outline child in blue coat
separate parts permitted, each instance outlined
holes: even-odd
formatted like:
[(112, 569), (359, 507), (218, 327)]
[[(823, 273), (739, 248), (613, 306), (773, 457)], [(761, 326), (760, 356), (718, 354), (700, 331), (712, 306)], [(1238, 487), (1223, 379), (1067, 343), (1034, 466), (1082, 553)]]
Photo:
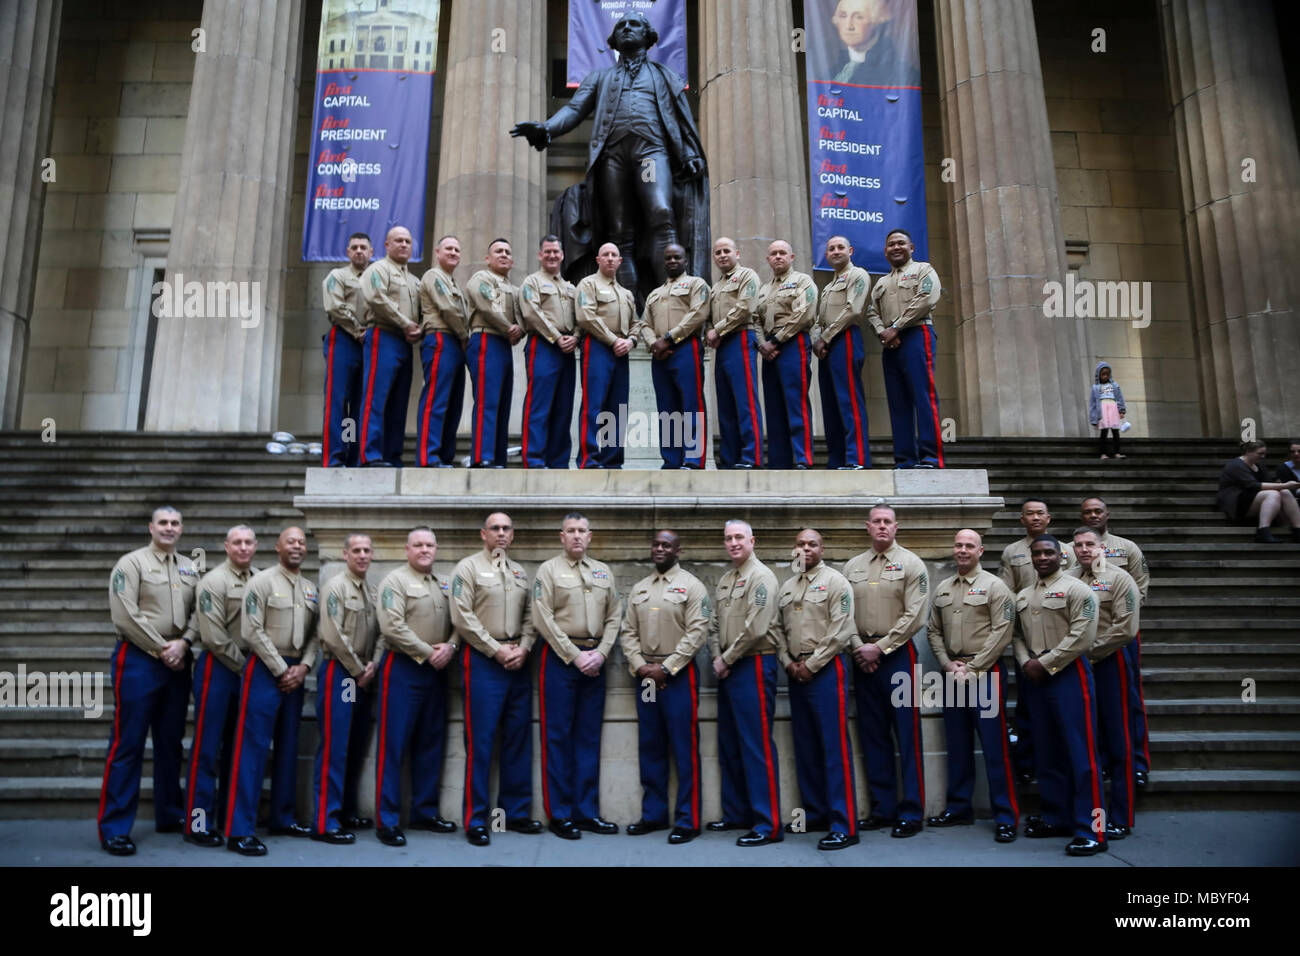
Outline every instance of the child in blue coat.
[[(1092, 427), (1099, 429), (1100, 458), (1105, 461), (1111, 457), (1122, 459), (1127, 457), (1119, 452), (1119, 438), (1122, 421), (1126, 413), (1126, 407), (1121, 388), (1113, 379), (1111, 366), (1104, 361), (1098, 363), (1095, 370), (1095, 382), (1092, 386), (1089, 402), (1089, 416)], [(1112, 436), (1113, 446), (1108, 455), (1107, 432)]]

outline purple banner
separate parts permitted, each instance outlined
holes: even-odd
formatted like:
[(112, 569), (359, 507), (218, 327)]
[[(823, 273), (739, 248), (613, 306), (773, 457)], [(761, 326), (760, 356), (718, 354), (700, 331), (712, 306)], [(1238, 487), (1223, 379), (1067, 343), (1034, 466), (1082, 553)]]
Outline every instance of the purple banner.
[(348, 235), (357, 232), (367, 233), (380, 257), (386, 232), (395, 224), (408, 227), (414, 240), (411, 261), (421, 261), (430, 128), (438, 32), (439, 0), (410, 0), (400, 12), (382, 7), (360, 12), (346, 0), (323, 0), (322, 17), (303, 230), (303, 261), (344, 261)]
[(845, 235), (854, 247), (854, 262), (876, 274), (891, 271), (883, 253), (886, 235), (891, 229), (904, 228), (913, 236), (915, 259), (928, 260), (921, 116), (921, 99), (916, 6), (911, 0), (805, 0), (812, 233), (815, 269), (830, 269), (825, 259), (825, 242), (834, 235)]
[(567, 83), (568, 88), (577, 88), (585, 76), (593, 70), (612, 66), (617, 60), (617, 54), (606, 45), (613, 26), (626, 13), (644, 14), (659, 36), (658, 42), (649, 50), (649, 58), (666, 66), (684, 79), (688, 79), (687, 32), (684, 0), (569, 0)]

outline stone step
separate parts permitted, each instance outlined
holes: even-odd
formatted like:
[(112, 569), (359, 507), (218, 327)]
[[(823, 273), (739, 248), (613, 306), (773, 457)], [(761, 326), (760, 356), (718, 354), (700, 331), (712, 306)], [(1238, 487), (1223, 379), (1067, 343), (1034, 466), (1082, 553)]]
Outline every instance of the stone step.
[(1300, 697), (1282, 697), (1258, 698), (1254, 703), (1245, 703), (1239, 695), (1228, 697), (1191, 697), (1164, 699), (1147, 699), (1146, 704), (1149, 726), (1152, 733), (1174, 731), (1183, 732), (1259, 730), (1263, 731), (1294, 730), (1300, 729)]
[(1163, 642), (1144, 635), (1141, 651), (1144, 668), (1154, 666), (1216, 668), (1222, 666), (1239, 666), (1243, 668), (1289, 666), (1300, 662), (1300, 644), (1260, 644), (1238, 643), (1228, 644)]
[(1213, 697), (1245, 694), (1250, 687), (1258, 700), (1278, 697), (1300, 697), (1300, 667), (1269, 667), (1237, 663), (1220, 668), (1198, 666), (1186, 667), (1146, 666), (1142, 667), (1142, 685), (1147, 702), (1160, 699), (1180, 699), (1193, 696)]
[(1189, 769), (1294, 770), (1300, 760), (1300, 731), (1224, 731), (1220, 732), (1152, 732), (1148, 742), (1153, 761), (1162, 776), (1166, 771)]

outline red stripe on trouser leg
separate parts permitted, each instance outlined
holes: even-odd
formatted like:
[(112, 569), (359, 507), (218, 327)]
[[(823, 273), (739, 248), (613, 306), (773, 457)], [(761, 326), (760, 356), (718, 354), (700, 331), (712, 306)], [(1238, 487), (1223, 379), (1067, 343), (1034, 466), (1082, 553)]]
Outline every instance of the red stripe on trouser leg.
[[(238, 794), (239, 772), (246, 718), (247, 703), (255, 664), (257, 657), (250, 650), (242, 678), (239, 712), (234, 737), (235, 744), (230, 771), (230, 791), (227, 808), (226, 833), (227, 840), (232, 836), (230, 829), (235, 812)], [(252, 834), (234, 834), (240, 837)]]
[(376, 818), (380, 820), (380, 826), (384, 825), (382, 819), (382, 808), (387, 725), (388, 721), (388, 697), (393, 659), (393, 653), (390, 649), (385, 656), (383, 670), (381, 676), (381, 689), (379, 709), (379, 724), (377, 740), (376, 771), (376, 795), (375, 800)]
[(1004, 694), (1000, 665), (995, 664), (991, 671), (994, 676), (995, 685), (999, 690), (999, 714), (1004, 776), (1010, 805), (1014, 819), (1014, 823), (1018, 825), (1019, 815), (1018, 804), (1012, 774), (1011, 756), (1009, 752), (1008, 731), (1006, 723)]
[(479, 345), (478, 378), (476, 392), (476, 422), (474, 430), (474, 451), (472, 457), (471, 465), (475, 465), (483, 461), (481, 453), (482, 448), (484, 407), (486, 402), (486, 390), (485, 371), (487, 344), (487, 333), (480, 333)]
[[(420, 431), (418, 446), (419, 464), (423, 467), (428, 465), (429, 420), (431, 415), (431, 408), (435, 393), (441, 353), (443, 346), (442, 332), (434, 332), (436, 344), (430, 368), (430, 379), (427, 387), (425, 404), (422, 410)], [(441, 434), (438, 439), (441, 443)]]
[(541, 742), (541, 777), (543, 792), (544, 811), (549, 820), (551, 814), (550, 791), (548, 777), (548, 745), (545, 691), (547, 656), (549, 649), (549, 644), (543, 643), (539, 672), (539, 726)]
[[(920, 804), (920, 813), (924, 816), (926, 803), (925, 792), (923, 759), (922, 752), (921, 711), (920, 706), (912, 706), (914, 745), (914, 757), (916, 764), (916, 771)], [(909, 639), (907, 646), (910, 664), (909, 673), (913, 674), (917, 673), (917, 657), (915, 648)]]
[[(195, 731), (192, 739), (190, 769), (187, 791), (187, 802), (184, 827), (186, 833), (193, 833), (193, 808), (199, 758), (202, 745), (207, 701), (213, 662), (213, 655), (209, 651), (205, 656), (205, 666), (201, 692), (195, 719)], [(208, 827), (205, 820), (205, 832)]]
[(368, 438), (368, 425), (371, 415), (373, 400), (374, 381), (377, 369), (380, 332), (379, 328), (375, 326), (371, 331), (372, 340), (371, 345), (371, 360), (367, 371), (366, 390), (362, 413), (359, 460), (360, 464), (366, 464), (365, 450)]
[(527, 386), (525, 402), (523, 410), (522, 445), (521, 453), (524, 467), (529, 468), (528, 457), (531, 408), (534, 386), (534, 362), (537, 344), (537, 337), (532, 335), (529, 342), (527, 368)]
[(938, 466), (943, 467), (944, 463), (942, 438), (937, 400), (937, 391), (934, 379), (934, 357), (931, 339), (932, 331), (931, 326), (923, 325), (927, 370), (929, 402), (933, 421), (936, 446), (936, 457)]
[(1128, 811), (1126, 820), (1122, 821), (1127, 826), (1134, 826), (1134, 784), (1135, 770), (1130, 725), (1130, 713), (1128, 705), (1129, 680), (1127, 659), (1124, 655), (1124, 651), (1122, 647), (1115, 653), (1120, 677), (1121, 703), (1124, 738), (1124, 769)]
[(471, 711), (471, 688), (470, 669), (471, 649), (466, 643), (463, 659), (463, 701), (466, 750), (466, 761), (464, 793), (465, 797), (465, 808), (464, 825), (468, 830), (472, 814), (473, 745)]
[(582, 360), (582, 402), (580, 420), (580, 453), (579, 468), (585, 468), (589, 459), (588, 450), (588, 373), (591, 342), (584, 342)]
[(741, 330), (741, 352), (745, 376), (747, 399), (751, 422), (751, 426), (754, 436), (754, 465), (757, 469), (762, 467), (762, 437), (756, 405), (753, 379), (749, 359), (749, 350), (748, 345), (749, 329)]
[(336, 661), (330, 660), (323, 676), (325, 704), (321, 731), (323, 736), (321, 770), (318, 786), (319, 795), (318, 800), (316, 831), (323, 833), (326, 829), (329, 777), (329, 767), (331, 751), (332, 723), (333, 678)]
[[(1094, 808), (1102, 809), (1104, 819), (1104, 809), (1102, 801), (1100, 770), (1096, 763), (1097, 745), (1094, 733), (1095, 717), (1092, 706), (1092, 701), (1087, 689), (1086, 674), (1081, 660), (1075, 659), (1076, 669), (1079, 678), (1084, 708), (1085, 725), (1088, 748), (1088, 758), (1091, 771), (1090, 777)], [(1105, 842), (1106, 836), (1104, 826), (1101, 832), (1094, 835), (1098, 841)]]
[(847, 718), (845, 692), (846, 681), (843, 662), (840, 656), (834, 658), (838, 708), (837, 713), (837, 725), (840, 735), (840, 746), (845, 788), (846, 807), (849, 835), (857, 834), (856, 804), (853, 784), (852, 765), (847, 733)]
[(700, 427), (697, 431), (700, 443), (699, 465), (703, 469), (708, 432), (706, 407), (703, 392), (703, 361), (700, 351), (699, 336), (695, 335), (692, 339), (694, 370), (696, 381), (696, 396), (698, 405), (699, 423)]
[(1143, 753), (1148, 773), (1151, 768), (1151, 763), (1149, 751), (1149, 727), (1146, 720), (1146, 713), (1143, 687), (1141, 677), (1141, 635), (1139, 630), (1135, 638), (1136, 671), (1133, 676), (1138, 692), (1138, 706), (1143, 725), (1143, 734), (1142, 741)]
[(337, 332), (337, 326), (331, 326), (328, 336), (328, 348), (326, 360), (325, 409), (325, 419), (323, 432), (322, 453), (322, 462), (325, 467), (329, 466), (331, 448), (330, 444), (331, 424), (334, 419), (334, 410), (332, 404), (333, 391), (332, 387), (333, 377), (335, 337)]
[(687, 667), (692, 697), (691, 724), (692, 796), (691, 802), (692, 812), (692, 828), (698, 830), (700, 826), (700, 795), (701, 791), (698, 725), (698, 690), (695, 664), (692, 660)]
[(809, 361), (805, 336), (801, 333), (797, 338), (799, 348), (800, 360), (801, 391), (800, 398), (800, 413), (803, 424), (805, 443), (805, 454), (807, 463), (810, 467), (813, 463), (812, 440), (812, 428), (810, 420), (810, 407), (808, 393), (808, 377)]
[[(116, 654), (117, 659), (114, 666), (114, 717), (112, 738), (106, 762), (101, 789), (101, 795), (96, 823), (101, 825), (105, 810), (110, 774), (117, 748), (120, 742), (121, 714), (122, 703), (121, 690), (122, 676), (127, 648), (127, 642), (123, 640)], [(103, 836), (102, 829), (99, 834), (102, 842)]]
[(770, 802), (770, 817), (775, 832), (779, 835), (780, 822), (774, 763), (771, 748), (771, 738), (766, 707), (766, 697), (763, 679), (762, 657), (757, 655), (754, 659), (764, 755)]
[(860, 413), (856, 395), (859, 384), (858, 379), (853, 370), (853, 347), (851, 330), (846, 330), (843, 334), (845, 338), (846, 372), (848, 377), (850, 402), (852, 409), (856, 440), (858, 448), (859, 464), (865, 464), (866, 458), (866, 451)]

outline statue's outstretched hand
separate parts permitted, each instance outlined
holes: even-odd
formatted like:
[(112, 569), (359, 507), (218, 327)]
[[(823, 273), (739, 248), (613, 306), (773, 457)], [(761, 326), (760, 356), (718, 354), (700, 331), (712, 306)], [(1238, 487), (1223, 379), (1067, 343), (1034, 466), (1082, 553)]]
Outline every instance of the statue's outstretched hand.
[(686, 179), (691, 180), (697, 179), (702, 176), (705, 170), (705, 164), (704, 159), (697, 157), (686, 160), (683, 166), (683, 172)]
[(545, 149), (549, 145), (550, 135), (544, 124), (530, 121), (525, 121), (516, 124), (509, 133), (513, 137), (524, 136), (532, 147), (540, 151)]

